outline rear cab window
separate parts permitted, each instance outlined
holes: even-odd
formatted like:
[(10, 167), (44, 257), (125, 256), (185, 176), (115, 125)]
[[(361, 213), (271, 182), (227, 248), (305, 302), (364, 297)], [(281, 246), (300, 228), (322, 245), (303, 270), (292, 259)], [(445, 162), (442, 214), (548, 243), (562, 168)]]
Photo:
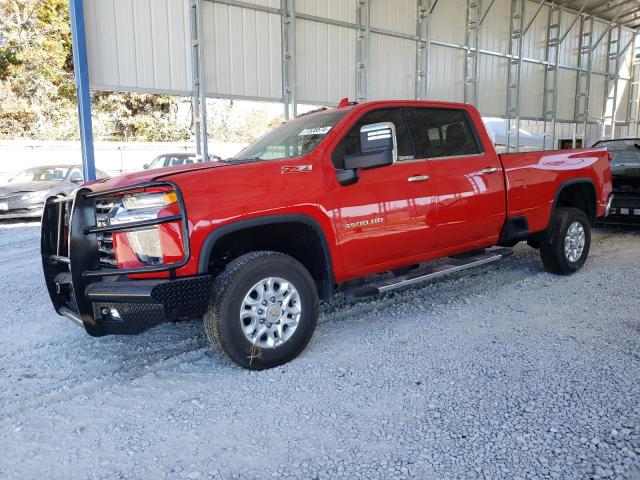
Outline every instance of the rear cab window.
[(444, 109), (425, 107), (406, 108), (405, 112), (414, 146), (416, 158), (422, 159), (448, 157), (456, 157), (480, 154), (483, 150), (468, 115), (464, 110), (452, 109)]

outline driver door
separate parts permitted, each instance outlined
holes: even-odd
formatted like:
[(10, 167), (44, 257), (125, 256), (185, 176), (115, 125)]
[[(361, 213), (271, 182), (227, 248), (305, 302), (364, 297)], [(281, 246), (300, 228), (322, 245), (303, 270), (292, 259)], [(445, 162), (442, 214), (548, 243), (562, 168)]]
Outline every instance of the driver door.
[(379, 271), (405, 264), (433, 250), (436, 244), (436, 231), (434, 220), (437, 203), (430, 179), (431, 167), (427, 160), (415, 160), (412, 144), (403, 113), (400, 108), (387, 108), (365, 112), (350, 128), (331, 153), (332, 162), (338, 171), (344, 168), (344, 156), (360, 153), (360, 130), (362, 126), (378, 123), (391, 122), (395, 127), (397, 143), (397, 161), (391, 165), (358, 170), (358, 181), (350, 185), (342, 185), (336, 180), (331, 196), (334, 203), (333, 213), (339, 244), (342, 254), (345, 270), (356, 274)]

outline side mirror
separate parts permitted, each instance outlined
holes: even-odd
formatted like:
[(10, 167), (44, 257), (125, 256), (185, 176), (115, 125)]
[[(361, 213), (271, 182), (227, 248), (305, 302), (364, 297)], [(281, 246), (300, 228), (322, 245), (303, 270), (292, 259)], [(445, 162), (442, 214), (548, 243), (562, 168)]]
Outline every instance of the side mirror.
[(359, 168), (366, 169), (389, 165), (393, 164), (397, 159), (397, 144), (395, 126), (392, 122), (386, 122), (382, 123), (370, 124), (362, 126), (360, 130), (361, 148), (361, 153), (345, 156), (345, 169), (355, 169)]
[(143, 169), (147, 169), (149, 168), (149, 164), (146, 163), (143, 165)]
[(83, 179), (81, 178), (73, 178), (72, 177), (71, 182), (77, 184), (81, 184), (83, 183)]
[(397, 158), (397, 143), (395, 125), (391, 122), (381, 122), (383, 123), (370, 124), (362, 126), (360, 130), (361, 148), (361, 153), (357, 154), (347, 155), (344, 160), (344, 170), (338, 173), (338, 179), (342, 185), (348, 185), (354, 183), (358, 180), (357, 169), (367, 169), (390, 165), (396, 162)]

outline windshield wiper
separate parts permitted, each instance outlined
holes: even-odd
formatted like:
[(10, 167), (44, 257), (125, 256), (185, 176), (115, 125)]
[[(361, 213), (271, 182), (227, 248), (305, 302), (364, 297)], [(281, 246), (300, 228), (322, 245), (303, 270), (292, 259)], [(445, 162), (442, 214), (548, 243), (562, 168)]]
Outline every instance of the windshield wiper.
[(262, 161), (263, 159), (259, 157), (250, 157), (246, 158), (230, 158), (222, 160), (220, 161), (227, 163), (251, 163), (253, 162)]

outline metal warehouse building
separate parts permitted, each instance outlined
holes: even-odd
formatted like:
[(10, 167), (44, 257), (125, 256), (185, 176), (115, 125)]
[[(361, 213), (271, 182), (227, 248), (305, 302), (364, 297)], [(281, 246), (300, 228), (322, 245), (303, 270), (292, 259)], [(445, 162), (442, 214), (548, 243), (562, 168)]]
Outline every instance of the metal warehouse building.
[(72, 19), (83, 143), (87, 164), (93, 164), (89, 99), (89, 89), (172, 94), (193, 97), (199, 153), (207, 152), (205, 97), (263, 100), (283, 103), (287, 117), (295, 116), (298, 104), (334, 105), (344, 96), (359, 101), (379, 99), (428, 99), (467, 102), (476, 105), (484, 116), (508, 118), (507, 148), (519, 149), (518, 126), (545, 137), (545, 148), (556, 148), (560, 138), (588, 146), (599, 138), (637, 136), (640, 92), (640, 58), (636, 58), (637, 28), (640, 24), (640, 0), (574, 0), (550, 2), (525, 0), (72, 0)]

